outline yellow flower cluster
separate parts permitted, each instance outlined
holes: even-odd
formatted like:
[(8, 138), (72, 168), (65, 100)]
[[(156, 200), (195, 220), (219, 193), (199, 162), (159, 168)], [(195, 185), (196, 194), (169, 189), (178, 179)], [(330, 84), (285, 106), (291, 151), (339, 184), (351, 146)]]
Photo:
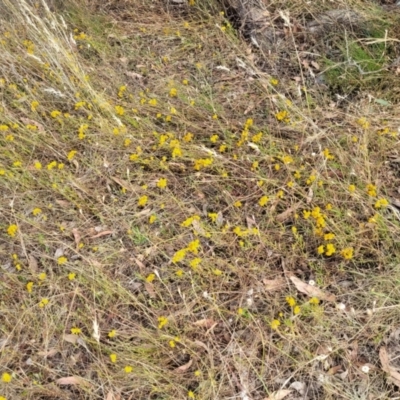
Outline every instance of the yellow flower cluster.
[(201, 170), (201, 169), (211, 165), (213, 161), (213, 159), (211, 158), (207, 158), (205, 159), (198, 159), (194, 161), (194, 169), (198, 171)]

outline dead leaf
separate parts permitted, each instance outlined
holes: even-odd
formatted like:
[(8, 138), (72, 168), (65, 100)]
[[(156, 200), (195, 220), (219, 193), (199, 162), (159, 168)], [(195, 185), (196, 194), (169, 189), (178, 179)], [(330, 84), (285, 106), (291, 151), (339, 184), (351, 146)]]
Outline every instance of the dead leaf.
[(70, 205), (71, 203), (67, 201), (63, 200), (57, 200), (59, 199), (55, 200), (57, 204), (61, 206), (62, 207), (66, 208), (70, 207)]
[(29, 255), (28, 258), (28, 264), (31, 271), (34, 275), (36, 275), (38, 271), (38, 263), (36, 259), (36, 258), (31, 255)]
[(279, 400), (283, 399), (292, 392), (292, 390), (286, 389), (282, 389), (273, 393), (268, 397), (264, 400)]
[(198, 340), (195, 340), (194, 343), (195, 344), (200, 347), (204, 348), (207, 352), (209, 349), (205, 343)]
[(395, 368), (390, 365), (389, 358), (386, 347), (381, 347), (379, 351), (379, 356), (382, 366), (383, 371), (384, 371), (390, 375), (390, 379), (392, 383), (396, 385), (398, 387), (400, 387), (400, 374)]
[(20, 119), (24, 124), (29, 125), (33, 125), (37, 127), (39, 132), (41, 133), (45, 132), (44, 126), (36, 121), (31, 119), (21, 117)]
[(335, 366), (329, 369), (327, 373), (329, 374), (327, 375), (335, 375), (340, 372), (343, 372), (343, 369), (341, 365), (336, 365), (338, 366)]
[(65, 377), (57, 379), (56, 382), (59, 385), (75, 385), (88, 386), (89, 384), (89, 382), (78, 376), (68, 376), (70, 377)]
[(64, 252), (63, 248), (57, 248), (55, 252), (54, 257), (56, 259), (61, 258), (59, 257), (64, 256)]
[(107, 231), (103, 231), (93, 236), (90, 236), (89, 239), (93, 239), (101, 237), (107, 235), (113, 234), (116, 232), (109, 230), (105, 230)]
[(269, 280), (267, 279), (263, 279), (264, 289), (267, 291), (273, 291), (282, 289), (285, 284), (285, 280), (280, 278), (280, 279)]
[(209, 329), (217, 323), (212, 319), (202, 319), (195, 322), (194, 321), (194, 325), (200, 327), (204, 327), (208, 329)]
[(72, 231), (72, 233), (74, 237), (75, 243), (77, 247), (77, 250), (80, 243), (81, 236), (78, 229), (77, 228), (73, 228)]
[(70, 334), (66, 334), (63, 336), (63, 340), (70, 343), (75, 344), (77, 343), (78, 339), (78, 335)]
[(150, 298), (154, 299), (156, 297), (156, 293), (154, 289), (154, 285), (153, 284), (149, 282), (145, 282), (144, 286), (150, 297)]
[(179, 367), (174, 370), (175, 373), (183, 373), (187, 371), (189, 369), (193, 362), (193, 359), (190, 359), (187, 363)]
[(300, 202), (295, 204), (286, 210), (276, 216), (276, 221), (281, 222), (281, 223), (286, 221), (290, 216), (290, 215), (296, 211), (299, 207), (301, 203)]
[(145, 266), (143, 262), (136, 257), (133, 257), (133, 258), (135, 262), (139, 268), (142, 273), (145, 269)]
[(96, 317), (93, 321), (93, 333), (92, 335), (95, 340), (99, 343), (100, 343), (100, 334), (99, 325), (97, 321), (97, 319)]
[(311, 297), (315, 297), (319, 299), (319, 300), (323, 300), (333, 302), (337, 301), (336, 300), (336, 296), (328, 292), (325, 292), (318, 288), (314, 286), (312, 286), (302, 281), (298, 278), (294, 276), (291, 276), (290, 279), (295, 286), (296, 286), (297, 290)]
[(50, 358), (56, 355), (59, 351), (57, 348), (53, 348), (46, 351), (39, 351), (37, 354), (42, 357), (46, 358)]
[(125, 75), (134, 79), (139, 79), (139, 80), (143, 78), (143, 75), (130, 71), (125, 71)]
[(121, 399), (121, 395), (119, 393), (115, 394), (114, 393), (112, 390), (110, 391), (109, 391), (105, 399), (106, 400), (119, 400)]
[(317, 70), (320, 70), (320, 67), (318, 63), (314, 61), (311, 61), (311, 65)]

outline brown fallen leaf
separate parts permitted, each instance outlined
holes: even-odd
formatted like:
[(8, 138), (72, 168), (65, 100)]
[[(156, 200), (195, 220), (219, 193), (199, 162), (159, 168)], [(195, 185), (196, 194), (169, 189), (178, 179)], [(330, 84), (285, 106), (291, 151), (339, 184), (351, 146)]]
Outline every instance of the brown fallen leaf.
[(265, 398), (265, 400), (282, 400), (292, 392), (292, 390), (286, 389), (281, 389), (271, 394), (269, 397)]
[(133, 259), (139, 268), (142, 273), (145, 269), (145, 266), (143, 262), (138, 258), (137, 257), (133, 257)]
[(311, 297), (315, 297), (319, 299), (319, 300), (323, 300), (333, 302), (337, 301), (336, 300), (336, 296), (328, 292), (325, 292), (318, 288), (314, 286), (308, 284), (302, 281), (298, 278), (294, 276), (291, 276), (290, 279), (292, 282), (300, 292), (305, 294)]
[(41, 133), (45, 132), (44, 126), (38, 122), (34, 120), (27, 118), (25, 118), (21, 117), (20, 119), (24, 124), (29, 125), (33, 125), (37, 127), (39, 132)]
[(103, 231), (93, 236), (90, 236), (89, 239), (93, 239), (101, 237), (107, 235), (113, 234), (116, 232), (109, 230), (105, 230), (107, 231)]
[(398, 387), (400, 387), (400, 373), (395, 368), (390, 365), (389, 358), (386, 347), (381, 347), (379, 351), (379, 356), (382, 366), (382, 370), (389, 374), (390, 378), (390, 381)]
[(207, 351), (209, 350), (209, 349), (205, 343), (201, 341), (197, 340), (196, 339), (193, 343), (198, 346), (201, 347)]
[(301, 203), (300, 202), (295, 204), (286, 210), (279, 214), (275, 217), (276, 221), (281, 222), (285, 222), (290, 216), (293, 213), (298, 209)]
[(206, 319), (202, 319), (195, 322), (194, 321), (194, 325), (200, 327), (204, 327), (208, 329), (212, 327), (212, 326), (217, 323), (212, 319), (208, 318)]
[(121, 399), (121, 395), (118, 393), (114, 394), (113, 390), (109, 391), (105, 399), (106, 400), (119, 400)]
[(337, 366), (332, 367), (327, 371), (328, 375), (336, 375), (338, 373), (343, 372), (344, 369), (343, 368), (341, 365), (337, 365)]
[(90, 383), (84, 379), (78, 376), (68, 376), (70, 377), (65, 377), (57, 379), (56, 382), (59, 385), (73, 385), (90, 386)]
[(36, 259), (36, 258), (31, 255), (29, 255), (28, 258), (28, 264), (31, 271), (34, 275), (36, 275), (38, 271), (38, 263)]
[(285, 283), (285, 280), (280, 278), (278, 279), (269, 280), (267, 279), (263, 279), (264, 289), (267, 291), (271, 291), (280, 290), (284, 287)]
[(78, 229), (77, 228), (73, 228), (72, 230), (72, 234), (73, 234), (76, 246), (77, 251), (78, 250), (81, 238), (81, 236)]
[(37, 354), (42, 357), (46, 358), (50, 358), (57, 354), (60, 351), (56, 348), (53, 348), (46, 351), (39, 351)]
[(153, 284), (149, 282), (145, 282), (144, 285), (145, 288), (151, 299), (152, 297), (152, 299), (156, 298), (156, 293), (154, 289), (154, 285)]
[(190, 359), (187, 363), (179, 367), (174, 370), (175, 373), (183, 373), (187, 371), (189, 369), (193, 362), (193, 359)]
[(73, 334), (66, 334), (64, 335), (63, 336), (63, 340), (70, 343), (75, 344), (77, 344), (78, 338), (80, 336)]

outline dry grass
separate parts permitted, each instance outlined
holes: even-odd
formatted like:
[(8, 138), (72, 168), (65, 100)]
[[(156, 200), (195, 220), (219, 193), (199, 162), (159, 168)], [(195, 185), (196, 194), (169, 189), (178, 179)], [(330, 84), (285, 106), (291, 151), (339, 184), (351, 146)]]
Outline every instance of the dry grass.
[[(260, 58), (239, 37), (222, 14), (209, 14), (219, 8), (214, 4), (176, 7), (153, 1), (112, 2), (96, 7), (68, 2), (61, 11), (50, 12), (43, 3), (30, 6), (23, 0), (4, 0), (1, 30), (0, 95), (0, 184), (2, 194), (0, 231), (1, 293), (1, 395), (8, 399), (264, 399), (281, 389), (291, 389), (285, 399), (394, 399), (398, 390), (387, 381), (379, 361), (379, 349), (399, 323), (399, 199), (399, 108), (384, 101), (384, 90), (353, 93), (351, 102), (312, 85), (306, 93), (283, 71), (270, 75), (258, 69)], [(325, 301), (300, 293), (289, 279), (294, 276), (336, 296), (336, 301)], [(352, 1), (351, 7), (365, 7)]]

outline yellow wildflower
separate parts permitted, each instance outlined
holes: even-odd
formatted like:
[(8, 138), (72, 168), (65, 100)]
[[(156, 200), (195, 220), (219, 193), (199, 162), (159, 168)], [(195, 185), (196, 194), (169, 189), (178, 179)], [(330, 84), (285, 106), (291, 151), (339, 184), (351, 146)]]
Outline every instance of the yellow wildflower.
[(287, 296), (286, 299), (286, 301), (290, 307), (294, 307), (296, 305), (296, 301), (293, 297), (289, 296)]
[(181, 224), (182, 227), (190, 227), (193, 223), (195, 221), (200, 221), (200, 217), (197, 215), (193, 215), (195, 216), (189, 217), (184, 221)]
[(57, 110), (53, 110), (50, 114), (52, 118), (57, 118), (60, 114), (61, 116), (61, 112)]
[(165, 178), (160, 178), (157, 183), (157, 187), (161, 189), (164, 189), (167, 185), (167, 179)]
[(326, 245), (326, 249), (325, 254), (326, 256), (330, 256), (334, 254), (336, 251), (336, 249), (334, 245), (330, 243)]
[(348, 189), (350, 193), (351, 193), (355, 192), (356, 188), (357, 187), (353, 184), (352, 184), (348, 186)]
[(197, 239), (195, 240), (190, 242), (187, 247), (186, 250), (193, 253), (194, 254), (198, 254), (198, 250), (200, 246), (200, 242), (199, 239)]
[(39, 102), (35, 100), (36, 101), (32, 101), (31, 104), (31, 109), (34, 113), (39, 105)]
[(117, 359), (117, 355), (115, 353), (111, 353), (109, 357), (110, 357), (110, 361), (113, 363), (116, 363)]
[(7, 232), (10, 237), (15, 237), (16, 234), (18, 230), (18, 226), (16, 224), (12, 224), (7, 228)]
[(40, 302), (39, 301), (39, 306), (40, 308), (44, 308), (49, 302), (48, 298), (42, 298)]
[(273, 320), (272, 320), (270, 324), (271, 328), (271, 329), (276, 330), (278, 329), (281, 324), (279, 320), (275, 319)]
[(376, 186), (372, 184), (367, 184), (366, 190), (367, 190), (368, 195), (372, 197), (376, 197), (377, 195)]
[(215, 134), (210, 137), (210, 141), (213, 143), (216, 143), (218, 141), (219, 137), (217, 134)]
[(187, 133), (186, 133), (184, 137), (183, 136), (183, 140), (186, 142), (188, 142), (192, 141), (193, 137), (193, 134), (189, 132)]
[(351, 247), (347, 247), (349, 248), (345, 248), (341, 251), (341, 255), (346, 259), (349, 260), (353, 258), (354, 249)]
[(283, 111), (280, 111), (275, 114), (275, 118), (279, 121), (289, 122), (289, 113), (285, 110), (281, 110)]
[(150, 283), (154, 281), (155, 277), (155, 275), (156, 274), (153, 273), (149, 274), (146, 278), (146, 282)]
[(82, 332), (80, 328), (76, 327), (72, 327), (74, 328), (70, 328), (72, 329), (70, 330), (72, 334), (78, 335), (79, 334)]
[(76, 277), (76, 273), (70, 272), (68, 275), (68, 279), (70, 280), (74, 280)]
[(148, 196), (144, 195), (140, 197), (138, 201), (138, 205), (139, 207), (143, 207), (147, 204), (148, 200)]
[(35, 216), (40, 215), (38, 214), (42, 213), (42, 210), (39, 208), (35, 208), (32, 210), (32, 214)]
[(323, 151), (323, 153), (324, 157), (328, 160), (333, 160), (334, 158), (334, 156), (330, 153), (329, 149), (325, 148)]
[(42, 164), (38, 161), (37, 160), (34, 164), (35, 169), (40, 170), (42, 168)]
[(150, 216), (149, 219), (149, 223), (152, 224), (156, 221), (157, 218), (156, 215), (154, 215), (154, 214)]
[(335, 234), (331, 233), (328, 233), (324, 234), (324, 240), (326, 241), (333, 240), (335, 238)]
[(269, 200), (269, 197), (267, 196), (263, 196), (259, 199), (258, 203), (261, 207), (265, 206)]
[(47, 278), (47, 274), (44, 272), (43, 272), (39, 274), (38, 277), (39, 280), (43, 281)]
[(67, 257), (63, 256), (61, 256), (57, 259), (57, 263), (58, 265), (62, 265), (64, 264), (68, 261)]
[(116, 104), (115, 109), (116, 114), (121, 116), (124, 115), (125, 110), (124, 109), (122, 106), (117, 105)]
[(325, 252), (325, 248), (324, 245), (320, 245), (317, 249), (317, 253), (319, 254), (323, 254)]
[(317, 305), (321, 302), (320, 301), (318, 298), (314, 297), (312, 297), (309, 301), (310, 304)]
[(12, 377), (9, 373), (5, 372), (2, 375), (2, 379), (1, 377), (2, 382), (6, 383), (10, 383), (12, 379)]
[(162, 316), (158, 317), (158, 329), (162, 329), (168, 322), (168, 319), (166, 317)]
[(171, 88), (169, 94), (170, 97), (176, 97), (177, 95), (177, 89), (175, 88)]
[(114, 329), (112, 330), (108, 333), (108, 337), (110, 338), (114, 338), (116, 335), (116, 330)]
[(389, 205), (389, 201), (385, 198), (380, 198), (382, 199), (379, 199), (375, 202), (374, 207), (377, 209), (384, 208), (388, 206)]
[(67, 158), (70, 162), (73, 159), (77, 152), (76, 150), (72, 150), (68, 153)]
[(293, 313), (294, 315), (298, 315), (301, 311), (301, 307), (297, 305), (293, 308)]
[(32, 289), (34, 284), (33, 282), (29, 282), (26, 284), (26, 288), (28, 292), (28, 293), (32, 293)]
[(125, 373), (131, 373), (133, 371), (133, 367), (131, 366), (125, 366), (124, 369)]
[(208, 217), (212, 220), (211, 221), (215, 223), (217, 219), (218, 215), (218, 213), (208, 213)]
[(201, 262), (202, 261), (201, 258), (197, 257), (195, 258), (189, 262), (190, 267), (195, 270), (196, 270), (198, 266)]
[(185, 249), (181, 249), (176, 252), (172, 258), (172, 262), (176, 263), (179, 262), (180, 262), (185, 258), (187, 250)]

